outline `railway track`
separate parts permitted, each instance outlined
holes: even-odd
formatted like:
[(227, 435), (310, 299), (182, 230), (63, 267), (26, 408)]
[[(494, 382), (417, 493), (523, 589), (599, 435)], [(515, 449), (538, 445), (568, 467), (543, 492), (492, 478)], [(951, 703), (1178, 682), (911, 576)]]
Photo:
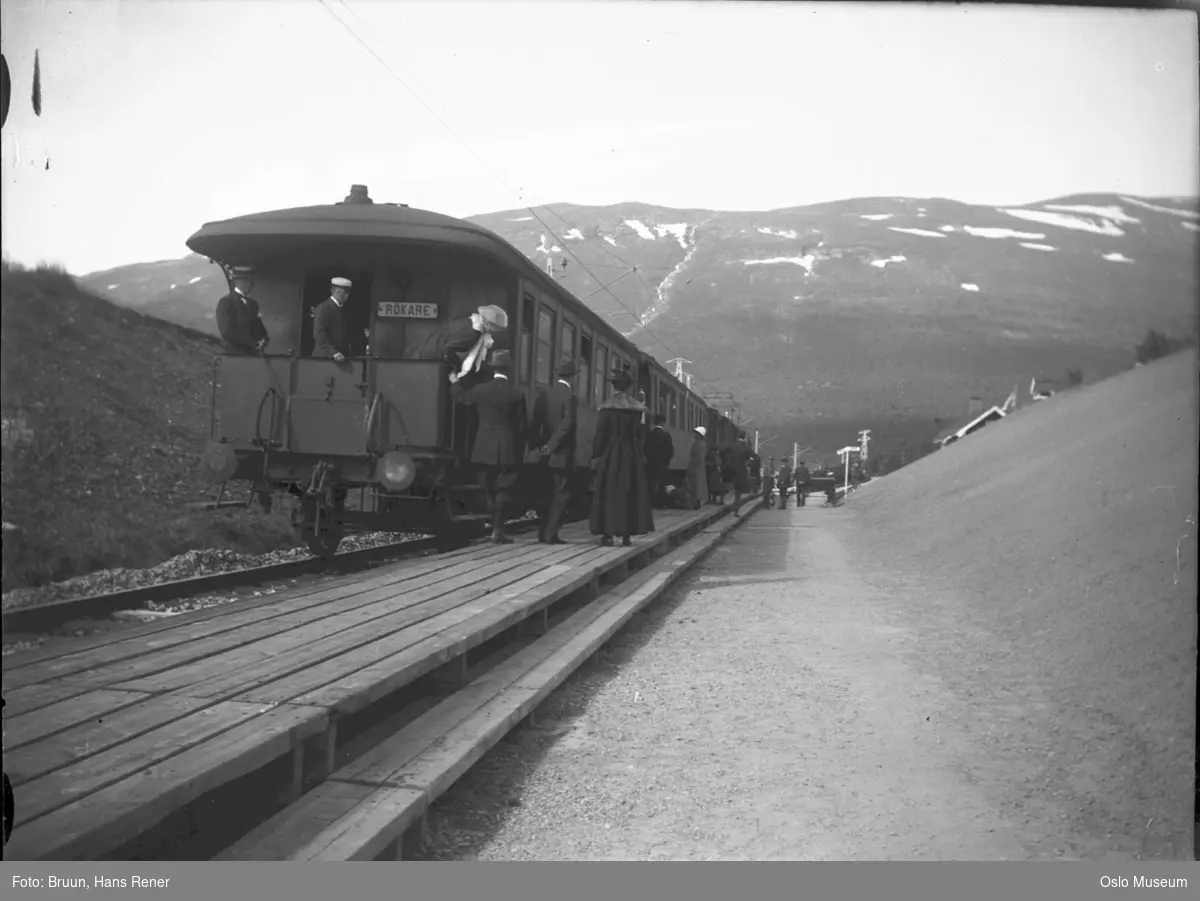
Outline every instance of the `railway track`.
[[(438, 538), (431, 536), (342, 552), (330, 560), (308, 557), (255, 567), (225, 571), (100, 594), (64, 599), (5, 610), (1, 615), (4, 635), (47, 635), (73, 621), (107, 619), (117, 612), (142, 608), (149, 604), (177, 601), (204, 594), (267, 584), (315, 574), (347, 574), (419, 554), (438, 551), (443, 545)], [(525, 534), (536, 528), (536, 519), (522, 519), (506, 524), (511, 534)], [(480, 526), (478, 535), (468, 535), (467, 542), (483, 538), (484, 530)]]

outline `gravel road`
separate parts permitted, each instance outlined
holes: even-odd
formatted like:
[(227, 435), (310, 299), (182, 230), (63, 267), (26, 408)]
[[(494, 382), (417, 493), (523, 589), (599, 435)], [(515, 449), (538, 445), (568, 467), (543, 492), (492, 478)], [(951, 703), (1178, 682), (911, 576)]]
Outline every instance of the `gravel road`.
[(1196, 496), (1194, 358), (1183, 358), (1047, 403), (856, 492), (846, 507), (760, 510), (542, 704), (537, 726), (516, 731), (433, 806), (428, 858), (442, 860), (767, 859), (1192, 859), (1196, 673)]
[(847, 510), (759, 511), (666, 597), (616, 638), (612, 646), (575, 674), (542, 708), (537, 728), (525, 728), (493, 751), (434, 808), (430, 859), (581, 859), (1019, 859), (1063, 856), (1065, 849), (1052, 845), (1032, 855), (1022, 843), (1028, 831), (1006, 817), (974, 771), (1002, 768), (973, 733), (988, 727), (979, 710), (920, 665), (924, 643), (889, 587), (859, 575), (839, 536)]

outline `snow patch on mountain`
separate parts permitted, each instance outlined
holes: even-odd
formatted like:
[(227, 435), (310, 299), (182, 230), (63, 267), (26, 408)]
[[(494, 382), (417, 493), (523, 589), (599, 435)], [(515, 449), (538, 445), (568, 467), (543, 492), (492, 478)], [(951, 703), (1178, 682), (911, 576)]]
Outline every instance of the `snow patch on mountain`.
[(882, 221), (893, 217), (893, 214), (889, 213), (882, 214), (863, 214), (859, 217), (861, 218), (874, 221)]
[(656, 225), (655, 230), (660, 237), (664, 237), (669, 234), (674, 235), (680, 246), (686, 250), (688, 247), (685, 237), (688, 231), (689, 227), (687, 223), (675, 223), (677, 224)]
[(940, 226), (940, 231), (948, 233), (953, 232), (957, 229), (955, 226), (948, 225)]
[(531, 216), (525, 216), (527, 217), (511, 218), (507, 221), (515, 222), (519, 222), (530, 221), (534, 218)]
[(604, 240), (608, 243), (613, 246), (619, 246), (614, 238), (610, 236), (604, 236)]
[(882, 269), (889, 263), (906, 261), (906, 257), (902, 255), (897, 255), (884, 259), (880, 259), (871, 261), (870, 265)]
[(1138, 224), (1141, 220), (1128, 215), (1121, 207), (1116, 205), (1104, 206), (1052, 204), (1045, 204), (1045, 209), (1074, 213), (1083, 213), (1093, 215), (1116, 222), (1131, 224)]
[(1194, 231), (1200, 232), (1200, 225), (1191, 222), (1185, 221), (1180, 224), (1185, 228), (1189, 230)]
[[(658, 286), (654, 303), (638, 318), (640, 326), (645, 327), (662, 313), (670, 303), (669, 290), (683, 270), (691, 260), (698, 246), (696, 235), (697, 229), (708, 220), (695, 225), (660, 226), (660, 228), (671, 229), (687, 252), (665, 277)], [(683, 231), (674, 231), (677, 227)]]
[(584, 236), (578, 228), (572, 228), (563, 235), (565, 240), (584, 240)]
[(758, 227), (757, 230), (760, 234), (772, 235), (792, 239), (798, 238), (798, 234), (794, 231), (790, 229), (786, 229), (774, 230), (768, 227)]
[(969, 292), (978, 292), (979, 288), (977, 285), (969, 283), (962, 283), (961, 288)]
[(1055, 251), (1058, 249), (1053, 246), (1044, 244), (1021, 242), (1020, 246), (1025, 248), (1038, 250), (1041, 251)]
[(1118, 252), (1113, 252), (1111, 253), (1103, 254), (1102, 258), (1109, 261), (1114, 261), (1131, 263), (1135, 261)]
[(113, 284), (108, 286), (107, 285), (107, 290), (113, 290), (120, 286), (117, 284)]
[(1108, 219), (1101, 219), (1099, 223), (1083, 217), (1046, 211), (1005, 208), (999, 211), (1019, 218), (1051, 225), (1115, 237), (1123, 237), (1125, 232)]
[(189, 281), (188, 284), (194, 284), (202, 280), (203, 276), (196, 276)]
[(890, 226), (888, 228), (893, 231), (917, 235), (943, 238), (945, 235), (939, 232), (916, 228), (909, 228)]
[(623, 223), (631, 228), (641, 237), (648, 240), (655, 240), (655, 235), (650, 229), (639, 220), (626, 219)]
[(1194, 210), (1166, 207), (1129, 197), (1121, 196), (1120, 199), (1124, 202), (1128, 203), (1153, 211), (1178, 216), (1183, 218), (1200, 220), (1200, 213)]
[(985, 228), (968, 226), (964, 226), (964, 231), (972, 235), (987, 238), (1022, 238), (1032, 240), (1044, 239), (1045, 234), (1020, 232), (1003, 228)]
[(815, 258), (814, 254), (805, 254), (807, 255), (792, 257), (777, 257), (762, 259), (750, 259), (742, 260), (744, 265), (778, 264), (783, 263), (797, 265), (803, 267), (807, 273), (811, 275)]

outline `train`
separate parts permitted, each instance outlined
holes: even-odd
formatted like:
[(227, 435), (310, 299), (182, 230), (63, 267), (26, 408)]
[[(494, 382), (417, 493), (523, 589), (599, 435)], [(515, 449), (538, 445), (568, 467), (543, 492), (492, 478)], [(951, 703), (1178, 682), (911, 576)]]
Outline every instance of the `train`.
[[(709, 443), (724, 447), (740, 433), (736, 424), (644, 352), (501, 236), (471, 222), (401, 204), (373, 201), (366, 186), (355, 185), (341, 202), (257, 213), (204, 224), (185, 244), (222, 268), (232, 292), (234, 273), (248, 266), (255, 272), (253, 293), (271, 341), (260, 354), (224, 352), (214, 358), (209, 435), (200, 463), (206, 477), (217, 484), (244, 483), (268, 505), (280, 495), (290, 498), (294, 526), (315, 556), (331, 557), (346, 534), (367, 531), (458, 535), (466, 523), (487, 518), (486, 500), (468, 458), (476, 420), (473, 408), (455, 403), (449, 361), (420, 359), (414, 351), (436, 330), (489, 304), (504, 308), (509, 327), (496, 335), (493, 350), (508, 349), (531, 411), (537, 391), (553, 383), (559, 364), (574, 360), (579, 408), (574, 497), (587, 503), (592, 436), (599, 406), (611, 395), (610, 370), (627, 366), (651, 413), (662, 412), (675, 446), (668, 481), (679, 485), (684, 478), (695, 427), (705, 426)], [(361, 354), (338, 361), (313, 356), (313, 308), (328, 298), (332, 277), (350, 278), (353, 292), (342, 313), (349, 335), (362, 337)], [(523, 516), (529, 501), (518, 499), (509, 515)], [(529, 451), (524, 467), (536, 465), (536, 450)]]

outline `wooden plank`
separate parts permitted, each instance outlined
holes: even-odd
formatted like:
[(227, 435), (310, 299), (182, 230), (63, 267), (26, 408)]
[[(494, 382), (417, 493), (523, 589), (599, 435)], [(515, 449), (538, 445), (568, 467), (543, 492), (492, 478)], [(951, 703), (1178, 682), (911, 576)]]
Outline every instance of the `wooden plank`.
[(63, 700), (85, 694), (92, 690), (89, 686), (65, 682), (53, 682), (42, 684), (34, 684), (10, 690), (6, 684), (5, 691), (6, 708), (12, 715), (36, 711)]
[[(147, 756), (143, 765), (121, 779), (33, 819), (25, 814), (4, 851), (8, 859), (90, 860), (98, 858), (157, 825), (161, 820), (213, 789), (267, 765), (326, 728), (328, 721), (325, 711), (288, 705), (257, 714), (236, 726), (166, 758)], [(28, 811), (29, 800), (23, 800), (20, 809)]]
[[(412, 582), (411, 588), (434, 586), (471, 572), (473, 561), (466, 561), (426, 573), (419, 579), (399, 579), (375, 588), (345, 586), (340, 594), (322, 597), (318, 594), (301, 600), (275, 597), (253, 609), (230, 611), (222, 618), (214, 617), (197, 622), (180, 622), (163, 625), (152, 639), (142, 632), (99, 646), (52, 657), (35, 666), (18, 668), (11, 673), (5, 671), (5, 683), (14, 687), (45, 681), (50, 678), (78, 673), (92, 674), (109, 664), (161, 654), (172, 648), (178, 649), (169, 666), (192, 653), (184, 645), (200, 647), (197, 656), (202, 656), (212, 648), (229, 648), (235, 638), (274, 634), (285, 626), (303, 624), (321, 617), (364, 606), (394, 595), (402, 584)], [(491, 565), (503, 570), (506, 561), (501, 560)], [(208, 639), (208, 644), (199, 645), (199, 641)], [(349, 599), (350, 603), (337, 603)]]
[[(329, 684), (293, 698), (294, 703), (331, 707), (344, 714), (353, 712), (409, 683), (507, 627), (524, 615), (531, 603), (545, 604), (568, 593), (590, 577), (585, 568), (581, 574), (561, 575), (551, 581), (533, 601), (499, 600), (488, 596), (460, 610), (460, 620), (449, 628), (430, 630), (416, 642), (385, 641), (372, 648), (379, 656), (367, 665)], [(412, 632), (407, 637), (416, 638), (420, 633)]]
[[(388, 654), (394, 654), (419, 642), (432, 639), (461, 620), (509, 595), (523, 596), (564, 569), (570, 569), (569, 563), (543, 563), (511, 570), (505, 577), (518, 580), (501, 587), (493, 587), (491, 583), (432, 602), (355, 630), (315, 641), (250, 667), (219, 673), (193, 684), (186, 689), (191, 694), (237, 698), (263, 703), (284, 702), (343, 678)], [(422, 673), (453, 658), (444, 654)]]
[[(170, 619), (109, 633), (56, 643), (52, 646), (14, 655), (5, 661), (6, 682), (11, 672), (13, 678), (26, 679), (19, 672), (50, 660), (83, 658), (83, 663), (76, 670), (85, 669), (121, 656), (92, 658), (88, 653), (113, 645), (128, 645), (134, 648), (167, 646), (162, 642), (148, 637), (162, 633), (177, 633), (191, 638), (220, 633), (251, 622), (257, 622), (276, 614), (285, 614), (334, 602), (370, 591), (410, 582), (436, 582), (440, 572), (463, 562), (455, 552), (426, 562), (400, 561), (382, 568), (379, 573), (367, 578), (351, 575), (338, 577), (336, 584), (289, 589), (268, 596), (243, 598), (234, 603), (189, 612)], [(486, 561), (505, 554), (512, 558), (510, 547), (471, 548), (471, 561)], [(534, 549), (522, 546), (521, 551)]]
[(363, 802), (292, 854), (289, 859), (297, 861), (329, 861), (372, 860), (403, 835), (404, 831), (421, 817), (428, 805), (425, 793), (417, 790), (388, 788), (376, 790)]
[(244, 722), (269, 712), (260, 705), (224, 702), (201, 709), (98, 753), (94, 753), (25, 783), (22, 806), (35, 817), (43, 816), (77, 799), (94, 793), (138, 771), (147, 769)]
[(38, 710), (22, 713), (6, 718), (4, 726), (4, 746), (6, 754), (10, 754), (18, 748), (66, 729), (109, 716), (119, 710), (150, 697), (146, 693), (111, 690), (98, 690), (60, 701)]
[(545, 568), (548, 560), (543, 559), (496, 573), (469, 589), (464, 586), (478, 580), (478, 575), (466, 574), (461, 578), (424, 591), (389, 599), (342, 613), (164, 671), (118, 683), (124, 687), (154, 692), (186, 688), (193, 694), (218, 695), (232, 685), (237, 690), (251, 687), (258, 682), (273, 680), (373, 641), (462, 604), (467, 599), (484, 594)]
[(61, 677), (66, 681), (82, 681), (98, 687), (144, 679), (154, 692), (178, 687), (221, 668), (238, 665), (237, 660), (257, 659), (309, 641), (313, 631), (328, 635), (421, 603), (426, 600), (454, 592), (488, 574), (503, 576), (509, 568), (503, 561), (482, 571), (467, 571), (414, 592), (397, 594), (389, 588), (381, 588), (361, 595), (339, 606), (323, 605), (319, 608), (295, 611), (231, 631), (192, 641), (176, 642), (171, 639), (168, 647)]
[(83, 723), (50, 737), (6, 752), (5, 766), (15, 786), (25, 784), (70, 767), (69, 776), (89, 760), (99, 758), (108, 762), (120, 756), (122, 747), (144, 735), (153, 733), (208, 707), (214, 706), (212, 701), (176, 695), (150, 699), (107, 718)]
[(364, 802), (377, 790), (373, 787), (351, 783), (337, 782), (320, 784), (301, 799), (299, 803), (292, 805), (254, 829), (212, 859), (218, 861), (250, 860), (255, 861), (288, 861), (292, 854), (315, 838), (324, 830)]

